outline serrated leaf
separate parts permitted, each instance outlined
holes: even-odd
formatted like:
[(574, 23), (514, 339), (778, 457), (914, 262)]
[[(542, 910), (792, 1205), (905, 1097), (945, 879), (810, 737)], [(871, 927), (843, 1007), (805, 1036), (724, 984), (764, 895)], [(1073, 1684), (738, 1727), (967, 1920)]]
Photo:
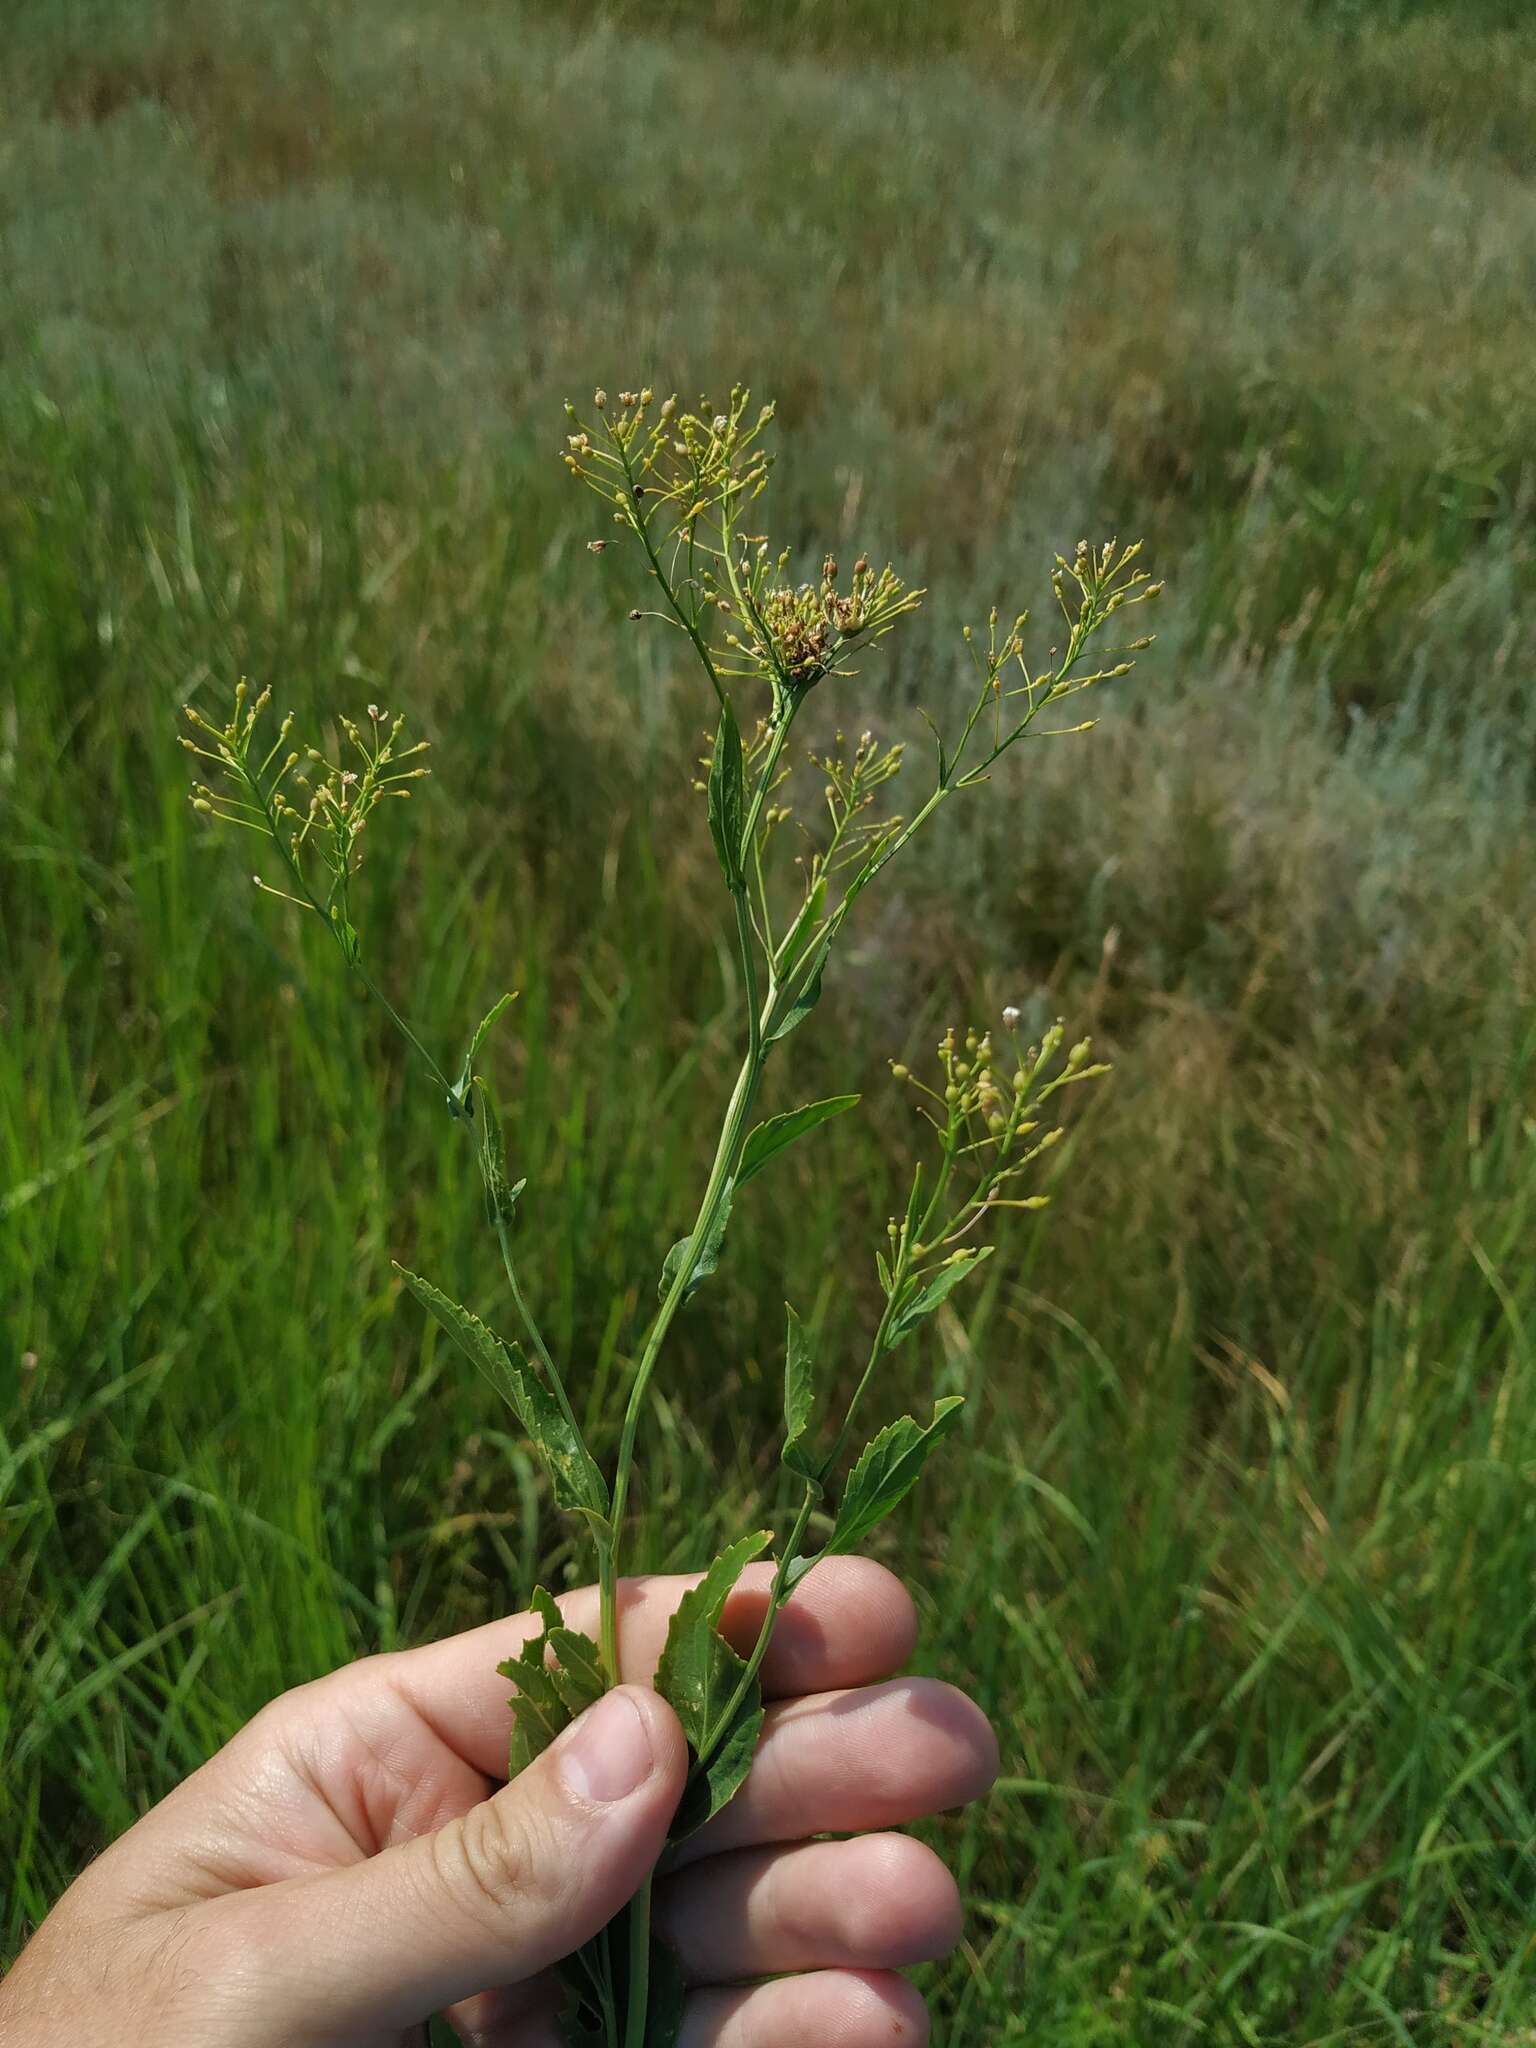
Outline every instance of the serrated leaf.
[(825, 935), (813, 949), (809, 957), (811, 963), (801, 983), (799, 992), (779, 1023), (769, 1034), (769, 1042), (776, 1042), (786, 1037), (803, 1023), (820, 999), (824, 969), (830, 949), (830, 935)]
[(914, 1486), (930, 1453), (958, 1421), (964, 1397), (950, 1396), (936, 1403), (931, 1421), (926, 1427), (906, 1415), (883, 1428), (868, 1444), (850, 1474), (839, 1503), (831, 1537), (819, 1556), (852, 1552)]
[(743, 760), (739, 730), (732, 706), (728, 699), (722, 705), (707, 783), (707, 812), (710, 831), (724, 878), (733, 890), (740, 886), (742, 875), (742, 838), (744, 821)]
[(720, 1671), (716, 1647), (736, 1656), (717, 1631), (724, 1605), (747, 1563), (761, 1555), (771, 1541), (772, 1531), (756, 1531), (738, 1539), (716, 1558), (698, 1583), (683, 1594), (672, 1618), (657, 1670), (657, 1689), (675, 1710), (690, 1741), (699, 1749), (706, 1745), (711, 1734), (711, 1718), (725, 1703), (718, 1690)]
[[(734, 1195), (734, 1182), (727, 1184), (701, 1251), (683, 1294), (683, 1303), (690, 1301), (703, 1283), (717, 1270)], [(687, 1255), (692, 1239), (691, 1235), (679, 1240), (671, 1247), (666, 1257), (658, 1284), (658, 1297), (666, 1298)]]
[(718, 1632), (723, 1608), (744, 1567), (768, 1546), (772, 1532), (762, 1531), (740, 1538), (716, 1559), (698, 1585), (684, 1594), (673, 1616), (656, 1674), (656, 1688), (678, 1715), (695, 1761), (669, 1837), (679, 1841), (722, 1808), (736, 1791), (750, 1766), (762, 1720), (761, 1691), (754, 1677), (727, 1723), (723, 1718), (746, 1673), (746, 1664)]
[(778, 1154), (802, 1136), (830, 1119), (851, 1109), (861, 1098), (856, 1094), (845, 1094), (817, 1101), (767, 1119), (753, 1130), (746, 1141), (734, 1184), (738, 1189), (759, 1172)]
[(605, 1480), (549, 1387), (517, 1348), (505, 1342), (472, 1313), (429, 1282), (395, 1262), (395, 1270), (470, 1360), (491, 1379), (516, 1414), (520, 1426), (542, 1455), (558, 1506), (603, 1521), (609, 1512), (609, 1497)]
[(556, 1660), (555, 1684), (573, 1719), (608, 1690), (597, 1645), (579, 1631), (562, 1626), (550, 1630), (547, 1647)]
[(597, 1647), (585, 1635), (564, 1625), (554, 1599), (542, 1587), (536, 1589), (530, 1607), (542, 1623), (539, 1632), (526, 1641), (516, 1656), (498, 1665), (498, 1671), (518, 1688), (513, 1700), (514, 1722), (509, 1744), (509, 1777), (515, 1777), (581, 1712), (606, 1690)]
[(942, 1267), (936, 1275), (904, 1303), (893, 1318), (886, 1340), (886, 1349), (894, 1349), (945, 1300), (951, 1291), (991, 1254), (993, 1247), (983, 1245), (954, 1263)]
[(814, 1407), (814, 1359), (809, 1338), (794, 1308), (786, 1303), (787, 1320), (784, 1410), (786, 1435), (780, 1458), (785, 1466), (819, 1487), (819, 1468), (805, 1443)]

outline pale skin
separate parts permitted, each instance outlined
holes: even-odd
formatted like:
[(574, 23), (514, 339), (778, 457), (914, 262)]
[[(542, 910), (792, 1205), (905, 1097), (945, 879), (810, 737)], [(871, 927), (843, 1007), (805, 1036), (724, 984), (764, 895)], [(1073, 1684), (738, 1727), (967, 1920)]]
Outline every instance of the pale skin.
[[(141, 2048), (193, 2040), (202, 2048), (419, 2048), (427, 2015), (444, 2012), (468, 2048), (556, 2048), (553, 1964), (612, 1917), (659, 1855), (686, 1770), (684, 1737), (669, 1709), (647, 1688), (672, 1610), (692, 1578), (628, 1580), (620, 1590), (624, 1687), (597, 1705), (509, 1787), (504, 1785), (509, 1690), (494, 1668), (536, 1629), (525, 1615), (414, 1650), (367, 1659), (281, 1697), (87, 1869), (46, 1920), (0, 1989), (0, 2036), (9, 2048), (75, 2048), (85, 2040)], [(837, 1558), (814, 1570), (779, 1618), (763, 1672), (768, 1714), (754, 1769), (735, 1802), (687, 1844), (683, 1865), (656, 1886), (657, 1927), (677, 1950), (690, 1986), (680, 2048), (920, 2048), (928, 2030), (923, 2004), (899, 1970), (948, 1951), (961, 1932), (957, 1887), (937, 1855), (892, 1828), (980, 1796), (996, 1773), (996, 1743), (982, 1714), (964, 1695), (932, 1680), (897, 1677), (916, 1640), (912, 1603), (896, 1578), (868, 1560)], [(769, 1573), (752, 1567), (726, 1607), (725, 1632), (744, 1649), (757, 1636)], [(597, 1596), (587, 1589), (561, 1601), (569, 1622), (595, 1633)]]

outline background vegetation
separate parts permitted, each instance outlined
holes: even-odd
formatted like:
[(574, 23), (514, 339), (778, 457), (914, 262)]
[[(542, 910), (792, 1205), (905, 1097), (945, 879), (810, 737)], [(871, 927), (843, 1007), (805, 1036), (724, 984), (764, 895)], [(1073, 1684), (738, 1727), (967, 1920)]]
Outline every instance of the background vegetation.
[(1069, 1149), (1068, 1199), (931, 1339), (972, 1420), (890, 1545), (925, 1603), (925, 1664), (977, 1690), (1001, 1726), (1007, 1773), (989, 1805), (942, 1829), (970, 1899), (969, 1946), (930, 1981), (945, 2043), (1511, 2043), (1536, 2039), (1535, 1288), (1536, 823), (1532, 700), (1536, 50), (1517, 0), (1114, 0), (1076, 11), (1011, 0), (662, 0), (523, 9), (506, 0), (11, 0), (0, 60), (0, 1864), (12, 1950), (82, 1860), (277, 1690), (357, 1653), (504, 1612), (562, 1559), (529, 1462), (494, 1403), (391, 1294), (390, 1252), (495, 1300), (471, 1176), (431, 1090), (189, 814), (174, 714), (246, 671), (307, 717), (377, 698), (431, 733), (437, 777), (372, 869), (370, 945), (403, 1009), (454, 1044), (503, 985), (523, 990), (498, 1071), (527, 1200), (526, 1264), (601, 1431), (663, 1247), (684, 1227), (729, 1049), (732, 993), (688, 758), (703, 713), (667, 643), (624, 622), (631, 592), (557, 463), (561, 396), (644, 377), (690, 395), (741, 374), (782, 403), (776, 530), (799, 548), (868, 545), (937, 589), (917, 632), (826, 715), (894, 731), (950, 689), (959, 620), (1044, 595), (1049, 549), (1110, 531), (1147, 533), (1165, 635), (1091, 740), (1037, 750), (885, 899), (778, 1085), (864, 1084), (865, 1111), (765, 1183), (650, 1418), (649, 1557), (683, 1567), (766, 1492), (783, 1294), (814, 1304), (851, 1361), (910, 1114), (883, 1065), (1010, 1001), (1091, 1026), (1119, 1068)]

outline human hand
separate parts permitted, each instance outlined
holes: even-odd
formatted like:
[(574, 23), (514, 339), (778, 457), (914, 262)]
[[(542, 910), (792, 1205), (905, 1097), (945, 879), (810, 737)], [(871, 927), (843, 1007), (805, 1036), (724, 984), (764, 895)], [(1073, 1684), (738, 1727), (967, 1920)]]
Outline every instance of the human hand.
[[(595, 1705), (514, 1783), (497, 1790), (507, 1751), (507, 1687), (494, 1668), (539, 1626), (522, 1615), (420, 1649), (366, 1659), (280, 1697), (88, 1868), (55, 1907), (0, 1990), (0, 2040), (9, 2048), (73, 2048), (86, 2039), (144, 2048), (179, 2039), (214, 2048), (402, 2048), (441, 2010), (469, 2048), (555, 2048), (558, 1989), (550, 1967), (616, 1914), (659, 1856), (687, 1768), (683, 1735), (669, 1709), (646, 1686), (687, 1577), (628, 1580), (620, 1590), (624, 1688)], [(923, 2004), (895, 1969), (946, 1952), (959, 1935), (959, 1899), (950, 1873), (925, 1846), (883, 1830), (979, 1796), (995, 1774), (995, 1741), (977, 1707), (937, 1681), (892, 1678), (914, 1645), (914, 1610), (898, 1580), (867, 1560), (836, 1558), (815, 1569), (780, 1615), (762, 1674), (769, 1712), (752, 1772), (733, 1803), (684, 1845), (680, 1866), (656, 1885), (657, 1929), (677, 1950), (690, 1986), (680, 2048), (779, 2048), (788, 2039), (893, 2048), (925, 2038)], [(750, 1567), (728, 1604), (722, 1626), (739, 1648), (751, 1646), (764, 1613), (769, 1568)], [(569, 1622), (595, 1632), (597, 1599), (589, 1588), (560, 1602)]]

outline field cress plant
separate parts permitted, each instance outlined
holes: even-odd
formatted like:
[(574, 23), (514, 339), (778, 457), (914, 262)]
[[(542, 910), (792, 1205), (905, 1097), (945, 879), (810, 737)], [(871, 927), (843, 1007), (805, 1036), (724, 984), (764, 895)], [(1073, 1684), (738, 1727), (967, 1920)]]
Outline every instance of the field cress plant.
[[(269, 850), (257, 887), (322, 922), (344, 961), (390, 1016), (472, 1142), (520, 1336), (509, 1337), (420, 1275), (398, 1267), (405, 1285), (503, 1394), (544, 1462), (556, 1503), (586, 1526), (601, 1593), (598, 1643), (567, 1627), (548, 1593), (534, 1595), (542, 1630), (502, 1671), (517, 1687), (509, 1769), (515, 1775), (619, 1675), (617, 1583), (641, 1422), (670, 1328), (745, 1226), (750, 1184), (788, 1148), (857, 1104), (838, 1094), (759, 1121), (754, 1117), (765, 1069), (817, 1007), (836, 946), (858, 902), (944, 804), (982, 788), (1002, 756), (1025, 740), (1089, 730), (1067, 707), (1083, 690), (1126, 674), (1146, 638), (1104, 651), (1103, 629), (1158, 591), (1137, 565), (1138, 546), (1080, 544), (1052, 572), (1061, 636), (1037, 667), (1025, 651), (1027, 613), (964, 636), (972, 673), (959, 722), (932, 720), (932, 779), (908, 815), (888, 808), (904, 749), (842, 734), (795, 759), (790, 739), (813, 693), (854, 694), (858, 662), (919, 606), (924, 594), (861, 556), (845, 579), (831, 555), (803, 582), (756, 528), (754, 508), (771, 474), (764, 439), (773, 413), (735, 389), (726, 408), (686, 412), (646, 391), (595, 394), (590, 422), (569, 407), (564, 462), (609, 511), (614, 531), (587, 543), (595, 556), (621, 543), (637, 555), (647, 596), (629, 615), (674, 630), (708, 683), (713, 731), (698, 783), (724, 887), (743, 992), (742, 1055), (694, 1218), (661, 1263), (657, 1306), (632, 1364), (616, 1454), (606, 1470), (578, 1424), (567, 1389), (581, 1362), (553, 1356), (518, 1259), (516, 1223), (526, 1184), (508, 1164), (497, 1105), (478, 1064), (489, 1033), (512, 998), (503, 995), (475, 1029), (460, 1063), (444, 1067), (392, 1005), (363, 955), (351, 903), (367, 839), (388, 800), (407, 798), (428, 769), (402, 718), (369, 705), (361, 722), (341, 716), (338, 759), (294, 741), (291, 716), (270, 724), (270, 690), (239, 686), (223, 723), (190, 706), (185, 746), (211, 765), (191, 800), (208, 819), (253, 831)], [(687, 1836), (730, 1800), (748, 1772), (763, 1716), (758, 1674), (778, 1610), (819, 1557), (854, 1551), (908, 1492), (963, 1405), (956, 1397), (883, 1424), (848, 1463), (856, 1422), (878, 1390), (879, 1367), (993, 1251), (986, 1232), (1004, 1213), (1042, 1208), (1030, 1171), (1063, 1135), (1050, 1113), (1054, 1096), (1106, 1070), (1057, 1025), (1026, 1049), (1007, 1010), (1001, 1034), (946, 1031), (930, 1075), (892, 1065), (932, 1133), (875, 1259), (884, 1306), (843, 1414), (827, 1413), (812, 1329), (786, 1308), (782, 1460), (799, 1498), (788, 1528), (746, 1532), (712, 1563), (675, 1615), (655, 1679), (686, 1731), (692, 1767), (671, 1839)], [(622, 1917), (569, 1963), (568, 2035), (609, 2048), (665, 2048), (676, 2036), (682, 1991), (671, 1955), (651, 1937), (649, 1884)], [(765, 1617), (745, 1658), (718, 1631), (725, 1603), (746, 1563), (771, 1549), (777, 1560)]]

